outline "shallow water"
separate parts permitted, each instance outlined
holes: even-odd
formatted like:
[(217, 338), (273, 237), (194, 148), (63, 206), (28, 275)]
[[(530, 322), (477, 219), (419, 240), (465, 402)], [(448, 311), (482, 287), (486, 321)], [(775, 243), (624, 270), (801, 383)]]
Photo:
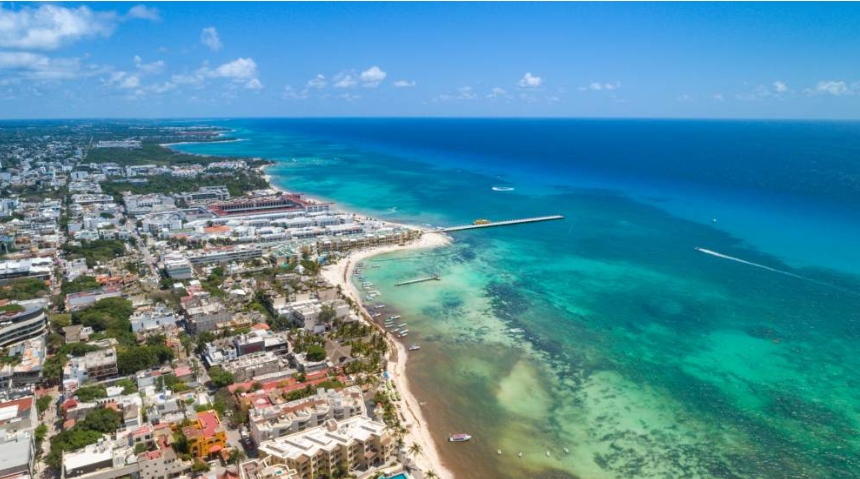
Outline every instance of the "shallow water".
[[(406, 252), (375, 258), (365, 274), (409, 325), (409, 342), (422, 345), (409, 362), (409, 373), (445, 457), (460, 477), (700, 478), (860, 478), (860, 370), (857, 355), (860, 326), (859, 265), (841, 253), (856, 243), (856, 200), (860, 195), (844, 177), (857, 168), (853, 125), (788, 124), (783, 128), (745, 123), (695, 126), (699, 137), (683, 139), (672, 154), (687, 154), (683, 161), (725, 162), (724, 168), (709, 163), (701, 178), (693, 169), (661, 161), (635, 165), (614, 157), (620, 148), (589, 145), (591, 156), (607, 161), (584, 165), (571, 153), (557, 147), (555, 163), (528, 160), (521, 152), (454, 142), (444, 135), (474, 128), (449, 119), (397, 139), (365, 131), (381, 120), (330, 121), (232, 121), (247, 142), (180, 146), (184, 151), (260, 156), (279, 160), (269, 171), (278, 186), (336, 200), (348, 207), (394, 220), (451, 225), (486, 217), (500, 219), (546, 214), (565, 214), (565, 221), (456, 233), (453, 246), (428, 252)], [(736, 158), (767, 153), (768, 133), (774, 142), (794, 141), (799, 157), (790, 162), (793, 173), (775, 157), (744, 170)], [(488, 121), (474, 137), (493, 131), (513, 150), (517, 125)], [(649, 134), (674, 138), (689, 132), (689, 125), (645, 125)], [(697, 246), (800, 276), (795, 277), (700, 253)], [(581, 122), (550, 126), (562, 143), (571, 136), (582, 139)], [(440, 274), (442, 280), (395, 288), (394, 283), (431, 272)], [(822, 151), (814, 175), (803, 176), (805, 150)], [(727, 135), (756, 136), (758, 143), (713, 146)], [(444, 440), (452, 432), (470, 432), (474, 441), (451, 445)], [(784, 220), (756, 222), (749, 212), (759, 211)], [(513, 192), (493, 192), (492, 185), (514, 184)], [(723, 205), (718, 223), (709, 220), (714, 205)], [(660, 197), (649, 196), (647, 185), (659, 185)], [(394, 132), (403, 131), (397, 120), (385, 120)], [(551, 158), (551, 149), (540, 151), (540, 158)], [(633, 122), (621, 131), (641, 129)], [(846, 168), (836, 168), (841, 154)]]

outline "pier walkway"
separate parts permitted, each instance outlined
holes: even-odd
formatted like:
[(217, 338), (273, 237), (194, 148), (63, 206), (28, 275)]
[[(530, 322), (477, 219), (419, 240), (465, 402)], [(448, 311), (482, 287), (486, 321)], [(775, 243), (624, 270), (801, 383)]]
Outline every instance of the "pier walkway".
[(395, 286), (401, 286), (419, 283), (423, 282), (436, 280), (436, 281), (440, 280), (439, 275), (431, 275), (433, 276), (420, 278), (401, 282), (395, 284)]
[(444, 228), (439, 230), (447, 233), (474, 229), (496, 227), (513, 225), (546, 221), (561, 220), (565, 217), (561, 215), (552, 215), (550, 216), (545, 216), (519, 219), (500, 221), (491, 222), (479, 224), (473, 224)]

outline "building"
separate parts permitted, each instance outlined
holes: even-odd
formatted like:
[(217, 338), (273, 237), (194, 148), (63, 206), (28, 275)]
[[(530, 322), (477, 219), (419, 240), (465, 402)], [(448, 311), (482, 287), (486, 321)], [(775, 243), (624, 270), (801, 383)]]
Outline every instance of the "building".
[(26, 388), (28, 393), (32, 391), (32, 387), (41, 380), (42, 370), (46, 357), (46, 346), (44, 336), (39, 336), (19, 343), (9, 349), (7, 355), (20, 358), (20, 362), (16, 364), (3, 364), (0, 368), (0, 392), (11, 392), (17, 389)]
[(193, 267), (186, 257), (180, 253), (170, 253), (162, 256), (162, 262), (164, 270), (168, 277), (176, 279), (191, 279), (193, 276)]
[(226, 186), (202, 186), (195, 192), (187, 192), (174, 195), (177, 199), (183, 200), (190, 203), (190, 202), (210, 200), (226, 200), (230, 198), (229, 192)]
[(46, 280), (51, 279), (51, 274), (54, 264), (53, 258), (47, 257), (37, 257), (17, 260), (0, 261), (0, 285), (8, 284), (10, 281), (21, 278), (36, 278)]
[(70, 358), (64, 369), (64, 377), (63, 381), (64, 389), (67, 388), (75, 389), (84, 383), (89, 380), (101, 380), (113, 377), (118, 375), (117, 359), (116, 350), (112, 348), (90, 352), (81, 357), (74, 357)]
[(276, 334), (268, 330), (256, 329), (246, 334), (235, 336), (232, 341), (238, 356), (259, 352), (271, 352), (282, 356), (289, 353), (289, 343), (285, 334), (280, 333)]
[(35, 399), (33, 395), (7, 402), (0, 403), (0, 457), (0, 478), (9, 479), (17, 478), (26, 479), (34, 477), (35, 455), (35, 448), (33, 438), (33, 430), (38, 422), (35, 407)]
[(235, 382), (243, 382), (248, 381), (257, 376), (278, 372), (284, 369), (288, 369), (288, 362), (270, 352), (258, 352), (239, 357), (235, 360), (221, 365), (224, 370), (233, 374)]
[(226, 246), (194, 251), (188, 251), (187, 256), (188, 260), (194, 265), (199, 265), (213, 263), (229, 263), (239, 261), (245, 261), (262, 257), (262, 249), (256, 245), (237, 245), (235, 246)]
[(9, 310), (4, 312), (0, 312), (0, 347), (5, 347), (43, 334), (47, 326), (47, 318), (43, 308), (39, 306), (32, 306), (26, 307), (18, 305), (13, 305), (18, 307), (14, 307)]
[(395, 448), (395, 442), (391, 434), (383, 423), (374, 421), (364, 416), (355, 416), (340, 422), (329, 420), (324, 425), (308, 429), (299, 433), (264, 442), (260, 446), (258, 450), (261, 458), (269, 458), (271, 464), (282, 464), (296, 471), (300, 478), (309, 479), (323, 475), (332, 476), (339, 468), (348, 472), (361, 471), (387, 464), (392, 460)]
[(366, 414), (361, 388), (354, 386), (339, 391), (333, 390), (318, 389), (315, 395), (285, 403), (272, 405), (262, 408), (252, 408), (249, 415), (250, 435), (258, 447), (261, 443), (323, 425), (326, 421), (331, 420), (341, 421), (356, 416), (362, 416)]
[(175, 203), (172, 197), (157, 193), (141, 195), (136, 195), (126, 192), (123, 196), (123, 201), (125, 205), (128, 216), (140, 216), (148, 214), (171, 210), (175, 210)]
[(65, 307), (67, 311), (76, 311), (90, 306), (103, 299), (117, 297), (121, 297), (123, 293), (120, 287), (112, 286), (114, 287), (105, 287), (93, 290), (74, 293), (66, 295), (65, 302)]
[(249, 199), (240, 199), (212, 204), (208, 208), (218, 216), (239, 215), (249, 215), (288, 211), (311, 213), (327, 211), (331, 208), (329, 203), (316, 202), (305, 199), (299, 194), (282, 194), (282, 195), (258, 197)]
[(182, 431), (188, 442), (189, 453), (194, 457), (201, 459), (208, 459), (212, 454), (216, 454), (226, 447), (226, 433), (216, 412), (212, 410), (197, 413), (197, 418), (195, 424), (183, 428)]
[(85, 477), (95, 479), (113, 479), (125, 476), (135, 476), (139, 471), (139, 466), (137, 458), (132, 448), (119, 441), (114, 441), (106, 437), (101, 439), (97, 443), (88, 445), (81, 449), (73, 452), (68, 452), (63, 455), (63, 478)]
[(203, 332), (210, 332), (217, 329), (219, 323), (230, 321), (233, 317), (223, 304), (216, 302), (210, 302), (195, 307), (191, 307), (186, 310), (187, 321), (189, 329), (195, 334)]
[(161, 449), (142, 453), (138, 455), (139, 473), (139, 479), (171, 479), (179, 477), (190, 472), (192, 463), (191, 461), (182, 461), (177, 455), (171, 446)]
[(133, 315), (129, 318), (133, 332), (145, 331), (145, 332), (158, 330), (175, 327), (176, 321), (176, 317), (172, 310), (164, 306), (156, 306), (154, 307), (138, 308)]

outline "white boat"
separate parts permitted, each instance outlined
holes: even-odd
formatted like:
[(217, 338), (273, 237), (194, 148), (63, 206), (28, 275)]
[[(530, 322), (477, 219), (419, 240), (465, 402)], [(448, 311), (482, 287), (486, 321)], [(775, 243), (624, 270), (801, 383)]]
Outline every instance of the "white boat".
[(418, 345), (413, 345), (408, 348), (409, 351), (416, 351), (420, 349), (420, 346)]
[(471, 436), (467, 434), (453, 434), (448, 437), (449, 442), (465, 442), (471, 440)]
[(502, 450), (498, 449), (497, 451), (497, 455), (502, 455)]
[(523, 457), (523, 452), (521, 451), (519, 451), (517, 455), (519, 456), (517, 457), (521, 457), (519, 458)]
[(408, 335), (408, 331), (404, 331), (399, 334), (399, 337), (402, 338), (406, 337)]
[(516, 189), (513, 187), (497, 186), (493, 186), (492, 189), (493, 191), (502, 192), (514, 191)]
[(566, 454), (569, 454), (570, 451), (569, 450), (567, 447), (564, 447), (563, 449)]
[(551, 453), (548, 449), (546, 452), (546, 456), (549, 457), (551, 456)]
[(393, 315), (395, 316), (391, 316), (387, 319), (396, 320), (401, 319), (401, 316), (399, 315)]

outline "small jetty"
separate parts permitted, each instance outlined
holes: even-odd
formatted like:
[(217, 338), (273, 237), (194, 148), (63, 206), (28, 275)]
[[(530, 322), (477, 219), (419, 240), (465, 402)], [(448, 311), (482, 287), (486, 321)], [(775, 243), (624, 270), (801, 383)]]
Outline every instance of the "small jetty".
[(559, 215), (552, 215), (546, 216), (498, 221), (478, 220), (472, 224), (451, 227), (445, 228), (441, 228), (440, 231), (447, 233), (474, 229), (495, 227), (508, 226), (529, 223), (541, 222), (546, 221), (563, 220), (565, 216)]
[(402, 286), (419, 283), (429, 281), (436, 281), (440, 280), (439, 276), (434, 274), (434, 275), (427, 277), (419, 278), (411, 280), (400, 282), (395, 284), (395, 286)]

